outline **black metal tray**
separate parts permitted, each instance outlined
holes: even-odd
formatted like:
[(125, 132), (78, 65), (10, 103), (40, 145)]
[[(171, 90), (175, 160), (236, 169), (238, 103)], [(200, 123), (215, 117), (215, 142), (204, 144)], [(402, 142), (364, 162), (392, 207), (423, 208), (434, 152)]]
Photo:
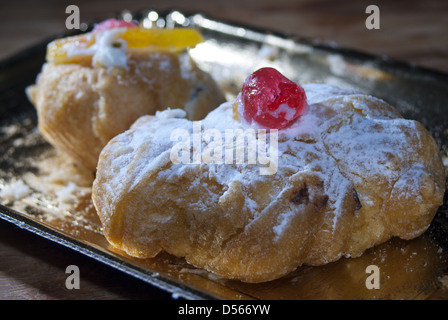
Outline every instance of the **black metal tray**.
[[(101, 227), (90, 199), (90, 190), (88, 184), (68, 203), (61, 203), (56, 193), (67, 187), (68, 179), (56, 181), (45, 168), (58, 161), (56, 152), (40, 135), (37, 129), (37, 114), (25, 95), (25, 88), (33, 83), (45, 60), (46, 45), (50, 39), (17, 54), (0, 63), (0, 192), (18, 182), (26, 186), (26, 194), (13, 200), (0, 197), (0, 217), (22, 228), (86, 255), (170, 293), (175, 297), (190, 299), (444, 299), (448, 297), (448, 227), (447, 202), (440, 208), (429, 229), (419, 238), (409, 241), (393, 239), (384, 244), (368, 250), (361, 258), (340, 260), (321, 267), (301, 267), (284, 278), (260, 284), (249, 284), (220, 278), (191, 266), (181, 259), (163, 253), (153, 259), (134, 259), (110, 247), (101, 232)], [(258, 67), (273, 66), (295, 81), (324, 82), (355, 89), (381, 98), (397, 108), (404, 117), (418, 120), (432, 133), (440, 147), (446, 163), (448, 148), (448, 74), (377, 56), (342, 48), (334, 45), (215, 20), (201, 14), (187, 14), (176, 11), (157, 13), (157, 20), (153, 19), (155, 11), (143, 10), (134, 14), (133, 18), (145, 24), (161, 24), (165, 27), (186, 26), (197, 28), (205, 37), (205, 42), (191, 50), (191, 55), (201, 67), (212, 74), (230, 99), (237, 94), (245, 77)], [(366, 267), (373, 264), (381, 269), (381, 288), (377, 290), (366, 289)], [(53, 188), (38, 188), (47, 184)], [(54, 37), (69, 35), (65, 33)]]

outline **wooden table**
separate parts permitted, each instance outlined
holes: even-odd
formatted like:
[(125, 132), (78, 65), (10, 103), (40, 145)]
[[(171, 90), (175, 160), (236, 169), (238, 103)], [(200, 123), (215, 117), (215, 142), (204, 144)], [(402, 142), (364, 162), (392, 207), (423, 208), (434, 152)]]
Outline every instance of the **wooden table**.
[[(437, 69), (448, 72), (448, 24), (445, 19), (448, 12), (448, 1), (444, 0), (409, 1), (401, 0), (386, 1), (348, 0), (339, 1), (323, 0), (230, 0), (223, 1), (197, 0), (182, 1), (178, 0), (130, 0), (124, 1), (110, 0), (88, 1), (69, 1), (79, 7), (81, 20), (86, 21), (108, 18), (125, 9), (133, 11), (151, 7), (157, 10), (175, 8), (181, 11), (196, 12), (203, 12), (217, 19), (222, 19), (321, 40), (334, 42), (340, 45), (411, 62), (423, 66)], [(46, 38), (65, 29), (65, 21), (68, 15), (64, 12), (68, 2), (58, 1), (5, 0), (0, 2), (0, 58), (8, 56), (27, 46)], [(380, 30), (368, 30), (364, 24), (368, 16), (365, 11), (369, 4), (376, 4), (380, 10)]]
[[(230, 0), (215, 2), (209, 0), (169, 1), (154, 0), (102, 1), (71, 1), (80, 8), (81, 20), (86, 21), (108, 18), (125, 9), (135, 11), (146, 8), (161, 10), (174, 8), (186, 12), (202, 12), (214, 18), (336, 43), (343, 46), (410, 62), (421, 66), (448, 72), (448, 25), (444, 20), (448, 12), (448, 0), (407, 1), (372, 1), (288, 0), (258, 0), (244, 1)], [(4, 221), (0, 221), (0, 299), (146, 299), (171, 298), (169, 294), (164, 293), (79, 254), (22, 230)], [(0, 60), (26, 47), (64, 30), (67, 16), (65, 9), (68, 4), (63, 1), (0, 1)], [(65, 285), (67, 266), (74, 264), (80, 268), (81, 286), (80, 290), (68, 290)], [(364, 24), (368, 16), (365, 12), (367, 6), (373, 3), (380, 8), (380, 30), (368, 30)]]

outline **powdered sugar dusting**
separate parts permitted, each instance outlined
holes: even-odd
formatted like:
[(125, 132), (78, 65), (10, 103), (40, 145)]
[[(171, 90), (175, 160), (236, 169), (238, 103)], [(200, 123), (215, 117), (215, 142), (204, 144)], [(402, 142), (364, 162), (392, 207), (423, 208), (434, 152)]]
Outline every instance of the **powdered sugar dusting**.
[(1, 190), (0, 191), (0, 197), (4, 198), (11, 201), (18, 200), (19, 200), (30, 194), (31, 191), (29, 187), (24, 183), (22, 179), (18, 179), (20, 180), (15, 181)]
[[(195, 123), (184, 119), (178, 111), (168, 110), (153, 116), (143, 117), (134, 124), (132, 137), (123, 133), (115, 139), (119, 144), (119, 148), (129, 148), (128, 152), (120, 152), (120, 156), (112, 162), (112, 167), (118, 170), (109, 183), (109, 190), (123, 192), (125, 180), (133, 181), (125, 192), (127, 193), (143, 179), (156, 172), (161, 180), (197, 173), (194, 166), (206, 167), (207, 176), (199, 175), (191, 183), (192, 188), (199, 187), (208, 190), (204, 182), (211, 179), (223, 187), (224, 193), (220, 195), (205, 191), (199, 202), (191, 205), (199, 208), (214, 207), (219, 200), (225, 198), (228, 192), (237, 185), (244, 191), (245, 202), (244, 207), (253, 219), (251, 223), (264, 214), (280, 209), (272, 229), (275, 241), (280, 239), (294, 217), (301, 213), (300, 204), (295, 204), (288, 198), (297, 187), (294, 182), (299, 176), (313, 174), (323, 182), (323, 192), (328, 198), (327, 205), (333, 221), (331, 228), (335, 230), (339, 218), (343, 213), (344, 201), (349, 195), (352, 199), (356, 185), (362, 185), (364, 179), (375, 179), (391, 187), (399, 179), (402, 172), (394, 159), (408, 159), (412, 163), (413, 159), (409, 151), (409, 132), (416, 132), (414, 121), (398, 118), (387, 110), (382, 111), (377, 114), (369, 113), (369, 106), (363, 101), (373, 101), (373, 97), (362, 95), (352, 90), (347, 90), (324, 84), (305, 84), (304, 88), (307, 96), (308, 111), (279, 132), (278, 153), (278, 170), (274, 176), (261, 176), (259, 172), (260, 164), (237, 163), (229, 164), (203, 163), (182, 165), (170, 163), (169, 152), (178, 141), (171, 140), (173, 130), (183, 130), (190, 134), (194, 131)], [(212, 112), (201, 122), (202, 130), (211, 129), (218, 130), (223, 138), (227, 129), (246, 129), (251, 127), (246, 122), (234, 119), (234, 103), (240, 104), (238, 97), (235, 101), (224, 103)], [(265, 194), (267, 206), (261, 206), (253, 196), (257, 183), (270, 183), (277, 186)], [(371, 206), (375, 203), (371, 195), (358, 191), (357, 195), (361, 206)], [(378, 184), (377, 196), (387, 198), (381, 192), (382, 185)], [(120, 169), (132, 163), (132, 171)], [(199, 142), (203, 149), (209, 142), (203, 140)], [(417, 165), (403, 170), (420, 170)], [(266, 144), (269, 150), (270, 143), (268, 138)], [(190, 141), (188, 145), (195, 144)]]

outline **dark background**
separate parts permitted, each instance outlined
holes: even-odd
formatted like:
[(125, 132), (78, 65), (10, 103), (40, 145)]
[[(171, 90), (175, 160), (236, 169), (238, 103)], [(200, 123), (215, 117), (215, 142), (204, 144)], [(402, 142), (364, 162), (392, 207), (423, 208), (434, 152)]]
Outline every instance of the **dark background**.
[[(324, 0), (185, 0), (129, 0), (125, 1), (109, 0), (70, 1), (52, 0), (1, 0), (0, 5), (0, 58), (13, 54), (18, 50), (65, 29), (65, 8), (70, 4), (76, 4), (80, 9), (82, 21), (107, 18), (125, 9), (132, 11), (143, 9), (176, 9), (180, 11), (201, 12), (217, 19), (223, 19), (255, 26), (336, 43), (340, 45), (415, 63), (419, 65), (442, 70), (448, 72), (448, 25), (446, 18), (448, 11), (448, 0), (407, 0), (344, 0), (340, 1)], [(364, 9), (371, 4), (378, 5), (381, 15), (381, 30), (366, 30), (365, 23), (367, 16)]]

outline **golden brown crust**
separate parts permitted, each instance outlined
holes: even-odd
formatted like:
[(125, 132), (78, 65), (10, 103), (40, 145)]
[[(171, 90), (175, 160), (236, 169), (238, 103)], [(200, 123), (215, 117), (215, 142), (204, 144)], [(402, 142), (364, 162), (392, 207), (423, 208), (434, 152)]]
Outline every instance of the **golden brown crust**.
[(111, 138), (127, 129), (138, 117), (168, 108), (181, 108), (186, 110), (188, 119), (199, 120), (225, 100), (217, 85), (209, 75), (198, 68), (187, 54), (155, 53), (148, 55), (133, 53), (128, 60), (129, 71), (118, 67), (107, 68), (76, 64), (45, 64), (36, 84), (28, 89), (28, 95), (38, 111), (39, 129), (44, 137), (57, 148), (91, 169), (95, 170), (100, 151)]
[[(189, 128), (192, 122), (182, 119), (159, 119), (155, 117), (142, 117), (127, 131), (111, 140), (101, 153), (97, 174), (93, 188), (93, 199), (104, 228), (105, 235), (111, 244), (136, 257), (153, 257), (162, 250), (185, 259), (193, 265), (206, 269), (224, 277), (250, 282), (269, 281), (287, 274), (302, 264), (321, 265), (338, 259), (343, 256), (354, 257), (361, 255), (367, 248), (383, 242), (394, 236), (409, 239), (422, 234), (429, 225), (438, 207), (442, 204), (445, 187), (445, 174), (438, 147), (429, 133), (418, 122), (402, 119), (395, 110), (380, 100), (367, 96), (337, 90), (321, 98), (319, 90), (325, 91), (327, 87), (305, 86), (311, 101), (309, 112), (298, 120), (298, 127), (290, 129), (294, 136), (280, 136), (278, 174), (259, 176), (259, 165), (207, 164), (191, 165), (173, 164), (170, 159), (169, 128)], [(242, 126), (234, 117), (234, 108), (230, 102), (215, 110), (202, 122), (203, 129)], [(309, 130), (299, 129), (307, 125), (311, 122)]]

